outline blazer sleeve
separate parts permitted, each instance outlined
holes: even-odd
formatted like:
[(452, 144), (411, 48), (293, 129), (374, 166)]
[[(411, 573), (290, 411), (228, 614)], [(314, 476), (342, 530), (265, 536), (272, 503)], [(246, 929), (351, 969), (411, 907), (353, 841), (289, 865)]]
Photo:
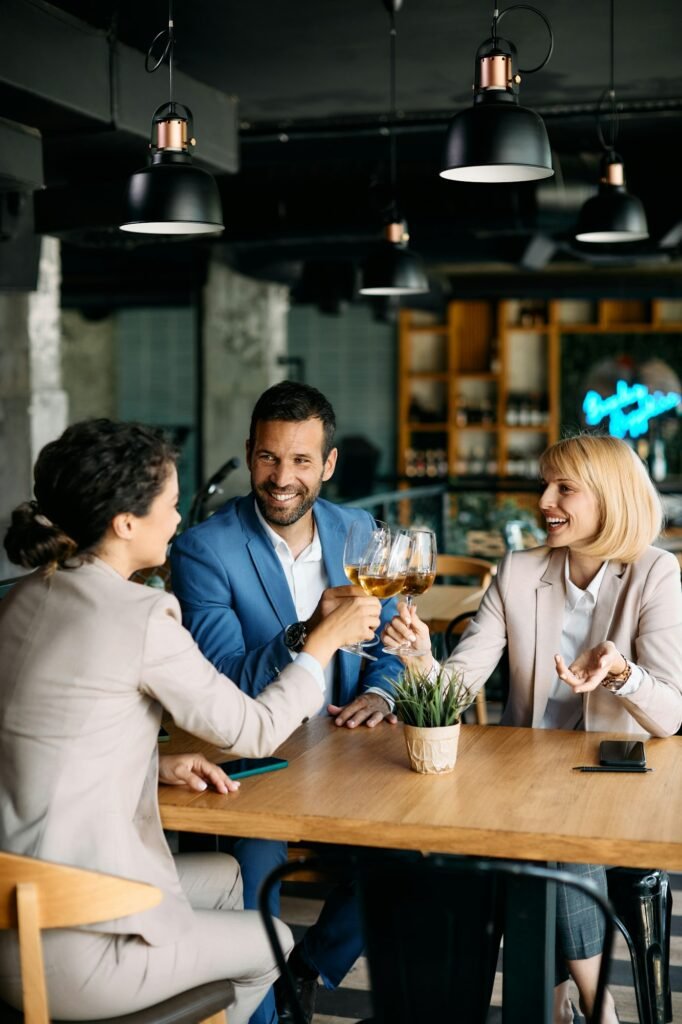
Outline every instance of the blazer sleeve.
[(634, 644), (635, 662), (644, 674), (638, 690), (621, 698), (632, 716), (652, 735), (662, 737), (676, 734), (682, 723), (682, 593), (679, 563), (671, 552), (662, 552), (652, 565), (645, 582)]
[(500, 564), (497, 572), (483, 597), (479, 610), (463, 634), (455, 649), (445, 663), (446, 667), (461, 672), (466, 686), (475, 692), (483, 686), (493, 672), (504, 652), (507, 642), (507, 630), (505, 610), (505, 601), (508, 590), (511, 565), (511, 558), (507, 554)]
[(180, 603), (183, 621), (204, 654), (218, 670), (233, 679), (239, 688), (253, 697), (258, 696), (292, 660), (290, 652), (284, 643), (283, 629), (266, 643), (247, 651), (241, 623), (233, 607), (232, 589), (228, 572), (214, 551), (193, 531), (187, 531), (173, 545), (171, 551), (171, 566), (173, 590)]
[(189, 732), (218, 746), (229, 748), (242, 755), (259, 757), (272, 754), (297, 727), (320, 709), (323, 697), (319, 685), (310, 673), (291, 662), (265, 691), (255, 699), (242, 692), (230, 679), (220, 673), (201, 653), (189, 632), (182, 626), (180, 608), (174, 596), (160, 594), (149, 615), (141, 667), (139, 688), (143, 693), (157, 701), (170, 712), (177, 725)]

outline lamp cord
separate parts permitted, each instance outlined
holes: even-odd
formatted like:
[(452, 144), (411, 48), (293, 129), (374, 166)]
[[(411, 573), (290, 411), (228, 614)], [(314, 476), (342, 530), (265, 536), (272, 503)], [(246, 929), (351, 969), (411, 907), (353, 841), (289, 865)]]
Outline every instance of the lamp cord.
[(518, 68), (519, 73), (527, 75), (534, 73), (542, 69), (548, 62), (553, 54), (554, 44), (554, 36), (550, 21), (543, 12), (531, 5), (524, 3), (517, 3), (499, 12), (495, 7), (493, 17), (492, 39), (494, 44), (496, 44), (497, 38), (497, 26), (504, 16), (514, 10), (526, 10), (538, 16), (544, 23), (548, 31), (549, 37), (549, 43), (547, 51), (542, 61), (532, 68)]
[[(149, 73), (155, 72), (167, 59), (169, 68), (169, 108), (172, 112), (174, 108), (173, 87), (173, 59), (175, 40), (172, 0), (168, 0), (168, 27), (157, 34), (152, 41), (145, 57), (145, 70)], [(158, 43), (162, 43), (163, 47), (158, 59), (154, 60), (154, 51)]]
[[(599, 101), (597, 115), (597, 131), (599, 140), (602, 147), (612, 158), (615, 154), (615, 150), (619, 126), (618, 110), (616, 102), (615, 83), (615, 0), (609, 1), (610, 20), (609, 43), (610, 48), (609, 63), (609, 87), (602, 94)], [(604, 125), (606, 119), (607, 131), (605, 134)]]
[(389, 179), (391, 191), (391, 203), (394, 210), (396, 205), (397, 164), (396, 137), (394, 126), (397, 114), (396, 109), (396, 51), (397, 33), (395, 21), (395, 9), (392, 5), (389, 11), (390, 22), (389, 37), (389, 62), (390, 66), (389, 87)]

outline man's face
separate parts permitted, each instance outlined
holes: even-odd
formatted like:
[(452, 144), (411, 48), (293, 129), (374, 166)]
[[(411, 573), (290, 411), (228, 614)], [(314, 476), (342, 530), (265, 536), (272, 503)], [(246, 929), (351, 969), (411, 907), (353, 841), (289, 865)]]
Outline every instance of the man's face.
[(257, 422), (253, 446), (247, 442), (247, 461), (251, 475), (251, 483), (260, 511), (267, 522), (274, 526), (289, 526), (299, 521), (311, 508), (318, 496), (323, 482), (333, 476), (338, 450), (332, 449), (327, 459), (323, 460), (324, 431), (321, 419), (311, 418), (300, 422), (275, 420)]

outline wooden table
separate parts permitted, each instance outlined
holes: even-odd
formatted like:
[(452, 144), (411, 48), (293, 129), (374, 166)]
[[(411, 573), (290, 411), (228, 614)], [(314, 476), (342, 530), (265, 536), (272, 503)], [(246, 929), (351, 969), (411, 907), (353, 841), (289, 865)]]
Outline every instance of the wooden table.
[(426, 592), (415, 599), (418, 612), (420, 617), (428, 626), (432, 633), (443, 632), (452, 618), (464, 612), (476, 612), (486, 588), (474, 586), (460, 585), (440, 585), (436, 584)]
[[(455, 773), (442, 777), (417, 775), (408, 768), (401, 726), (351, 730), (334, 726), (328, 718), (316, 718), (303, 726), (277, 751), (291, 762), (286, 770), (244, 779), (238, 794), (194, 793), (182, 787), (160, 787), (160, 806), (164, 828), (207, 833), (511, 858), (601, 863), (682, 871), (682, 736), (647, 742), (647, 763), (656, 770), (645, 774), (580, 773), (571, 770), (574, 765), (597, 764), (599, 739), (619, 735), (470, 725), (463, 725)], [(178, 731), (161, 749), (163, 753), (201, 749), (202, 743)], [(205, 752), (219, 762), (227, 756), (203, 744)]]
[[(654, 771), (644, 774), (579, 773), (572, 766), (597, 764), (599, 740), (612, 734), (462, 725), (457, 765), (453, 773), (442, 777), (417, 775), (408, 768), (401, 726), (351, 730), (337, 727), (327, 718), (315, 718), (300, 728), (278, 751), (291, 762), (284, 771), (243, 779), (238, 794), (194, 793), (182, 787), (160, 787), (161, 816), (165, 828), (228, 835), (527, 860), (579, 862), (682, 870), (682, 736), (647, 742), (647, 760)], [(554, 933), (554, 898), (519, 879), (507, 898), (505, 953), (511, 964), (504, 976), (503, 1009), (509, 1020), (551, 1021)], [(170, 726), (172, 740), (162, 748), (169, 752), (194, 751), (202, 744)], [(204, 744), (204, 752), (221, 762), (225, 755)]]

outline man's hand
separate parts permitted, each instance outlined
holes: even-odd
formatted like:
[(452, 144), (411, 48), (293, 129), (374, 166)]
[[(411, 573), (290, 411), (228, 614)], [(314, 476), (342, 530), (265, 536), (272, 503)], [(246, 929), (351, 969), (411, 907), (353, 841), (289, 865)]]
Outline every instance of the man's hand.
[(224, 794), (237, 791), (240, 786), (239, 781), (233, 780), (217, 765), (211, 762), (201, 754), (180, 754), (176, 755), (162, 755), (159, 759), (159, 781), (169, 785), (186, 785), (197, 792), (206, 791), (208, 783), (211, 783), (218, 792)]
[(325, 618), (331, 614), (343, 601), (365, 595), (361, 587), (349, 584), (349, 585), (325, 589), (321, 596), (317, 606), (307, 623), (308, 627), (308, 632), (310, 632)]
[(349, 728), (354, 728), (363, 723), (372, 728), (384, 720), (392, 724), (397, 724), (397, 717), (390, 710), (388, 702), (378, 694), (373, 692), (361, 694), (347, 705), (343, 707), (328, 705), (327, 711), (334, 719), (337, 726), (345, 726)]
[(555, 663), (558, 676), (573, 689), (575, 693), (589, 692), (596, 689), (609, 674), (619, 674), (625, 670), (625, 660), (611, 641), (607, 641), (597, 645), (593, 648), (584, 651), (574, 660), (570, 666), (566, 666), (564, 659), (559, 654), (555, 655)]

